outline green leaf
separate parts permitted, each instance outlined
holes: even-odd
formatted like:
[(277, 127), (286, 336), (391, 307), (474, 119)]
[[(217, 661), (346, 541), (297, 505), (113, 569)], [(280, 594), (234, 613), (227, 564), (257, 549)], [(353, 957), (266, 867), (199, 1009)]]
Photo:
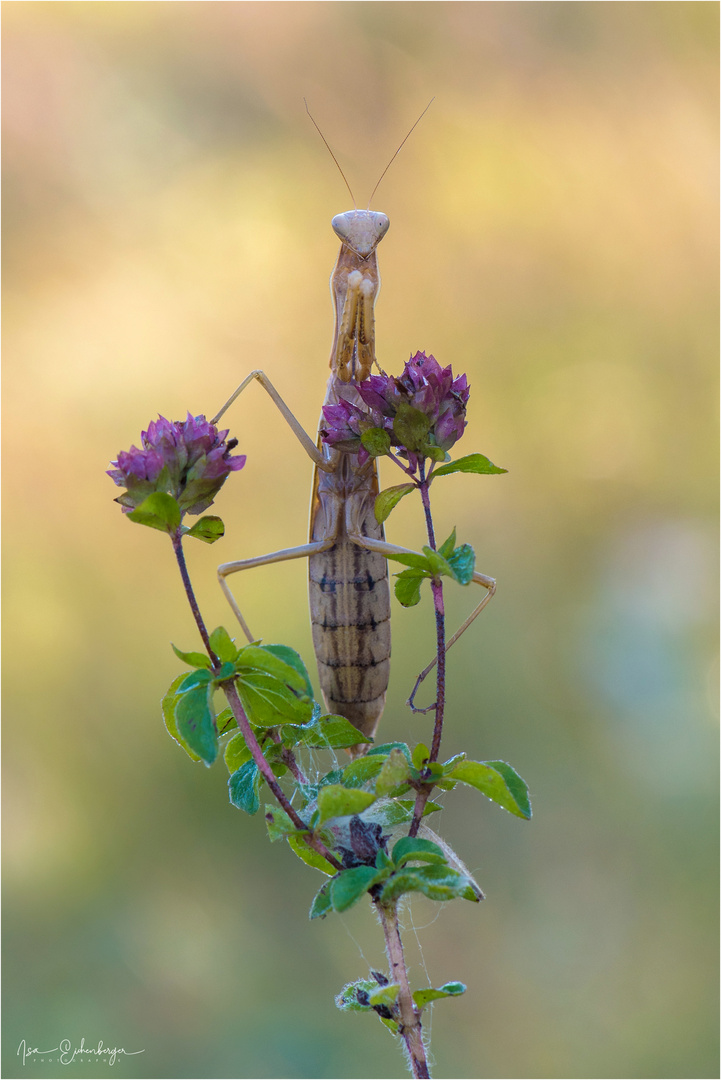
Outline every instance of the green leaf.
[(525, 819), (529, 819), (532, 813), (526, 784), (510, 765), (501, 761), (478, 762), (472, 761), (461, 761), (446, 774), (448, 779), (457, 780), (475, 787), (490, 799), (511, 813)]
[(330, 897), (330, 883), (326, 882), (317, 893), (313, 900), (309, 914), (309, 919), (324, 918), (332, 909)]
[(453, 577), (454, 575), (450, 565), (440, 553), (424, 545), (422, 550), (428, 561), (430, 571), (435, 577), (446, 576)]
[(351, 724), (348, 720), (339, 715), (328, 714), (319, 717), (303, 725), (284, 725), (283, 731), (294, 737), (290, 745), (301, 744), (311, 748), (345, 748), (372, 741)]
[(180, 650), (172, 643), (171, 644), (174, 652), (179, 659), (190, 666), (197, 668), (199, 667), (208, 669), (212, 666), (209, 658), (206, 654), (198, 652), (184, 652)]
[(270, 841), (274, 842), (298, 831), (297, 827), (289, 816), (282, 808), (272, 804), (266, 804), (265, 811), (265, 815), (266, 825)]
[(296, 833), (288, 836), (288, 844), (295, 854), (304, 862), (314, 868), (320, 870), (329, 876), (335, 875), (336, 869), (331, 863), (310, 846), (304, 836)]
[(431, 420), (427, 415), (406, 402), (400, 402), (393, 424), (393, 431), (397, 441), (410, 451), (420, 453), (427, 447), (428, 435), (431, 425)]
[(303, 686), (298, 689), (303, 689), (309, 698), (313, 699), (314, 695), (312, 684), (305, 666), (300, 656), (295, 650), (288, 646), (280, 644), (270, 644), (262, 646), (264, 651), (275, 656), (294, 669), (300, 676), (303, 681)]
[(430, 750), (424, 743), (418, 743), (412, 753), (412, 763), (419, 771), (423, 770), (430, 757)]
[(419, 989), (412, 994), (415, 1005), (421, 1010), (432, 1001), (447, 997), (458, 996), (466, 992), (466, 986), (460, 982), (449, 982), (438, 988)]
[[(212, 689), (209, 682), (186, 690), (182, 689), (183, 683), (180, 684), (180, 692), (176, 698), (175, 711), (175, 722), (177, 731), (184, 742), (208, 767), (214, 763), (218, 753), (218, 738), (212, 710)], [(187, 683), (187, 675), (182, 682)]]
[(230, 777), (228, 783), (230, 800), (233, 805), (243, 810), (250, 815), (254, 815), (259, 810), (259, 793), (262, 777), (253, 759), (247, 761), (235, 772)]
[(213, 677), (210, 671), (200, 668), (196, 668), (183, 676), (177, 693), (181, 694), (186, 692), (199, 686), (210, 688), (213, 682)]
[(448, 564), (452, 569), (454, 578), (461, 584), (466, 586), (472, 579), (475, 566), (475, 553), (472, 547), (468, 544), (464, 544), (457, 548), (447, 559)]
[(252, 754), (246, 743), (245, 737), (242, 732), (238, 731), (226, 744), (224, 752), (224, 759), (230, 775), (236, 773), (246, 762), (252, 758)]
[(263, 727), (275, 726), (288, 722), (306, 723), (312, 714), (312, 702), (306, 697), (300, 698), (280, 679), (264, 671), (247, 669), (239, 675), (238, 690), (243, 706), (250, 722)]
[(446, 857), (439, 846), (431, 841), (418, 837), (406, 836), (399, 840), (392, 849), (392, 859), (395, 864), (400, 867), (410, 860), (419, 860), (429, 863), (446, 863)]
[[(415, 805), (415, 800), (408, 800), (396, 798), (379, 800), (373, 810), (373, 820), (385, 827), (393, 827), (409, 823), (413, 817)], [(423, 816), (436, 812), (442, 809), (441, 805), (429, 799), (425, 805)]]
[(455, 547), (456, 535), (456, 528), (454, 527), (453, 531), (447, 539), (442, 543), (438, 549), (438, 551), (446, 560), (453, 552)]
[(225, 628), (219, 625), (210, 635), (209, 639), (212, 650), (217, 655), (221, 662), (234, 664), (238, 653), (238, 649)]
[(417, 570), (421, 570), (430, 575), (432, 574), (432, 569), (426, 555), (411, 551), (402, 551), (384, 555), (390, 561), (398, 562), (402, 564), (413, 568)]
[(209, 515), (199, 519), (193, 526), (185, 531), (184, 535), (191, 536), (209, 544), (214, 543), (224, 535), (224, 522), (218, 517), (213, 515)]
[(386, 757), (392, 750), (396, 749), (403, 753), (407, 760), (411, 762), (411, 753), (408, 745), (404, 742), (389, 742), (375, 745), (366, 752), (366, 757), (379, 756)]
[(383, 523), (389, 516), (392, 511), (402, 498), (414, 489), (416, 485), (412, 483), (406, 483), (385, 489), (379, 493), (375, 500), (374, 509), (375, 516), (378, 523)]
[(393, 749), (384, 762), (376, 780), (375, 791), (378, 796), (388, 795), (392, 791), (408, 779), (410, 767), (405, 755), (399, 749)]
[(506, 469), (495, 466), (488, 458), (481, 454), (471, 454), (444, 465), (433, 471), (433, 478), (443, 475), (447, 475), (456, 472), (487, 474), (496, 474), (507, 473)]
[(423, 580), (430, 576), (428, 573), (414, 569), (410, 569), (400, 572), (396, 577), (394, 589), (396, 597), (403, 607), (409, 607), (416, 606), (420, 600), (420, 590)]
[(318, 794), (319, 825), (335, 817), (341, 817), (359, 814), (374, 802), (376, 798), (376, 794), (355, 789), (349, 789), (335, 784), (323, 787)]
[(178, 502), (170, 495), (164, 492), (154, 492), (145, 499), (137, 508), (126, 515), (131, 521), (173, 534), (179, 527), (181, 522), (181, 512)]
[(383, 1005), (387, 1007), (391, 1007), (396, 1003), (400, 988), (398, 984), (392, 983), (388, 983), (384, 985), (377, 985), (375, 989), (369, 993), (369, 1001), (371, 1008)]
[(216, 726), (220, 735), (226, 734), (237, 727), (237, 723), (230, 707), (226, 707), (216, 716)]
[(381, 902), (389, 902), (408, 892), (419, 891), (433, 901), (444, 901), (461, 898), (476, 902), (480, 899), (477, 894), (477, 890), (466, 876), (444, 864), (432, 864), (427, 866), (407, 868), (397, 872), (390, 877), (383, 889), (381, 896)]
[(201, 757), (193, 751), (178, 731), (175, 716), (175, 708), (177, 703), (179, 686), (186, 679), (186, 674), (180, 674), (172, 683), (162, 701), (162, 712), (166, 728), (171, 736), (184, 750), (194, 762), (200, 761)]
[(343, 1011), (371, 1011), (370, 994), (378, 988), (378, 984), (375, 980), (365, 979), (356, 981), (345, 986), (342, 992), (336, 996), (335, 1001), (336, 1007)]
[(460, 762), (466, 760), (467, 756), (465, 752), (461, 752), (443, 763), (443, 771), (444, 775), (448, 773)]
[(367, 754), (355, 760), (343, 770), (342, 782), (344, 787), (351, 788), (358, 788), (372, 779), (380, 772), (384, 764), (384, 758)]
[(367, 891), (382, 875), (375, 867), (359, 866), (341, 872), (333, 879), (330, 885), (330, 896), (333, 909), (338, 912), (345, 911), (358, 901)]
[(298, 665), (290, 663), (276, 651), (279, 647), (271, 647), (249, 644), (238, 650), (235, 662), (236, 669), (240, 674), (249, 671), (256, 671), (273, 676), (297, 692), (306, 693), (306, 686), (308, 682), (308, 676), (299, 657), (295, 654), (302, 670), (299, 670)]
[(361, 442), (366, 451), (373, 457), (385, 456), (390, 451), (391, 443), (390, 435), (384, 428), (378, 427), (368, 429), (361, 434)]

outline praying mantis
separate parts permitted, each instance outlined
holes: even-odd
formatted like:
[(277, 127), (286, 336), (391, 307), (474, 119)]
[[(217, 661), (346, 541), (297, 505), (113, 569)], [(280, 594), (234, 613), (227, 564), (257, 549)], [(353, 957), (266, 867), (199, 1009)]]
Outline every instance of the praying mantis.
[[(387, 556), (416, 553), (385, 541), (384, 528), (375, 518), (374, 504), (380, 488), (375, 457), (361, 464), (357, 453), (340, 450), (311, 439), (263, 371), (251, 371), (211, 421), (215, 424), (251, 382), (258, 382), (269, 395), (315, 466), (311, 496), (309, 542), (252, 558), (230, 561), (218, 567), (218, 580), (248, 641), (255, 641), (226, 580), (236, 572), (288, 560), (308, 558), (311, 625), (322, 693), (328, 710), (343, 716), (369, 740), (375, 735), (384, 707), (390, 672), (390, 599)], [(336, 404), (342, 398), (364, 407), (356, 386), (370, 376), (375, 359), (374, 307), (380, 286), (376, 248), (391, 225), (386, 214), (355, 209), (333, 217), (332, 226), (342, 245), (331, 278), (335, 323), (324, 406)], [(497, 587), (494, 579), (474, 570), (473, 581), (485, 588), (485, 596), (447, 644), (448, 649), (490, 601)], [(417, 685), (435, 666), (435, 658), (420, 675)], [(350, 749), (351, 757), (364, 752), (363, 743)]]

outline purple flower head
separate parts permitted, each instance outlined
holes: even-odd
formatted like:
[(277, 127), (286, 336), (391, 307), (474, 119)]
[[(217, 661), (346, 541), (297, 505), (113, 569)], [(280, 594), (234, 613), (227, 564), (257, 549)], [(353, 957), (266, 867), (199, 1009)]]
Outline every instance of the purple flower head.
[(435, 460), (443, 460), (445, 454), (463, 434), (469, 390), (465, 374), (454, 379), (451, 367), (442, 368), (433, 356), (418, 352), (408, 360), (399, 378), (382, 375), (371, 376), (357, 386), (357, 393), (367, 407), (367, 412), (350, 402), (341, 400), (339, 404), (325, 407), (323, 411), (328, 427), (322, 434), (324, 442), (339, 449), (358, 453), (360, 463), (369, 456), (361, 442), (361, 436), (370, 429), (381, 429), (387, 433), (400, 455), (407, 458), (414, 472), (420, 460), (429, 457)]
[(129, 451), (121, 451), (108, 474), (117, 485), (128, 489), (116, 499), (126, 513), (136, 508), (153, 492), (167, 492), (176, 499), (183, 513), (199, 514), (209, 507), (229, 474), (242, 468), (246, 460), (245, 455), (231, 456), (230, 452), (238, 444), (236, 439), (226, 441), (228, 430), (220, 431), (202, 415), (193, 417), (189, 412), (185, 421), (171, 422), (161, 416), (148, 425), (148, 430), (141, 433), (142, 450), (132, 445)]

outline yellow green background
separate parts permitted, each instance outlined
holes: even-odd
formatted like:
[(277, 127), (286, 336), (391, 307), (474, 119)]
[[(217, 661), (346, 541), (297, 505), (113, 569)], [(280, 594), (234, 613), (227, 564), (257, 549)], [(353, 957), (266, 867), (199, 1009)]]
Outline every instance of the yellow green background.
[[(450, 796), (442, 830), (488, 892), (483, 906), (414, 900), (404, 919), (414, 986), (462, 979), (468, 995), (435, 1007), (431, 1032), (437, 1077), (717, 1077), (715, 534), (717, 290), (717, 5), (712, 3), (8, 3), (4, 5), (5, 1016), (5, 1077), (403, 1077), (402, 1054), (374, 1018), (338, 1013), (332, 999), (345, 982), (383, 965), (380, 931), (364, 907), (310, 925), (306, 918), (318, 877), (228, 801), (223, 767), (193, 766), (162, 728), (158, 700), (180, 668), (169, 646), (198, 647), (167, 540), (122, 518), (105, 468), (155, 416), (215, 411), (248, 370), (263, 367), (310, 432), (316, 427), (333, 327), (327, 281), (338, 249), (329, 218), (350, 206), (341, 178), (303, 111), (305, 95), (363, 205), (393, 151), (433, 95), (433, 105), (400, 154), (373, 201), (393, 222), (379, 252), (383, 284), (377, 307), (378, 358), (393, 373), (419, 348), (468, 375), (472, 390), (462, 453), (480, 451), (509, 470), (505, 477), (452, 476), (433, 489), (440, 538), (454, 526), (499, 583), (497, 598), (452, 653), (445, 751), (510, 761), (530, 784), (535, 818), (521, 823), (468, 788)], [(311, 467), (259, 387), (252, 386), (228, 418), (248, 462), (216, 501), (228, 533), (215, 547), (188, 544), (189, 562), (208, 623), (230, 622), (214, 578), (215, 563), (304, 542)], [(236, 587), (254, 634), (297, 647), (312, 667), (304, 567), (297, 563), (246, 574)], [(430, 603), (394, 613), (393, 675), (381, 737), (418, 741), (430, 728), (403, 706), (415, 674), (433, 654)], [(145, 1051), (107, 1067), (18, 1062), (18, 1042), (51, 1049), (63, 1038)], [(389, 520), (389, 538), (413, 548), (423, 542), (421, 511), (407, 499)], [(478, 597), (463, 589), (448, 597), (449, 623), (458, 624)]]

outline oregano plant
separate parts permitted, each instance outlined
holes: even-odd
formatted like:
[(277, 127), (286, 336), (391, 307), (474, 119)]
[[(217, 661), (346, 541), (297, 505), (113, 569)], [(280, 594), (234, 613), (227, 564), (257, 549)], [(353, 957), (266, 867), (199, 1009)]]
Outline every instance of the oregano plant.
[[(431, 485), (451, 473), (498, 474), (505, 472), (479, 452), (451, 460), (450, 451), (464, 432), (469, 391), (465, 375), (454, 378), (450, 367), (442, 368), (433, 357), (417, 352), (397, 378), (380, 373), (354, 386), (364, 406), (344, 399), (324, 408), (323, 443), (359, 459), (386, 457), (403, 472), (403, 482), (380, 491), (375, 502), (376, 519), (383, 523), (403, 497), (418, 492), (427, 541), (420, 552), (397, 552), (386, 556), (405, 567), (395, 575), (395, 596), (405, 608), (417, 605), (426, 582), (432, 593), (436, 632), (436, 659), (419, 676), (408, 703), (414, 712), (433, 717), (424, 740), (411, 747), (403, 742), (373, 742), (342, 716), (327, 712), (317, 700), (304, 662), (293, 647), (256, 641), (239, 644), (225, 627), (207, 630), (188, 571), (183, 548), (186, 537), (212, 544), (225, 533), (221, 519), (205, 513), (230, 475), (244, 467), (246, 456), (232, 453), (238, 443), (200, 414), (175, 423), (160, 417), (141, 434), (141, 447), (121, 452), (108, 475), (125, 491), (116, 500), (131, 521), (168, 534), (203, 650), (172, 648), (186, 669), (175, 678), (162, 701), (162, 713), (167, 730), (192, 761), (211, 767), (221, 755), (227, 768), (230, 804), (251, 816), (263, 811), (269, 841), (286, 841), (292, 853), (323, 877), (310, 908), (310, 919), (322, 919), (366, 901), (375, 908), (385, 941), (389, 968), (348, 983), (335, 998), (340, 1010), (373, 1014), (404, 1046), (412, 1076), (429, 1077), (424, 1011), (436, 1000), (457, 997), (467, 989), (460, 981), (412, 988), (405, 962), (398, 908), (414, 892), (440, 903), (461, 899), (477, 904), (484, 896), (479, 886), (450, 846), (423, 823), (430, 814), (440, 817), (442, 801), (459, 784), (471, 786), (511, 814), (528, 820), (531, 810), (526, 784), (508, 762), (480, 761), (461, 753), (443, 761), (441, 751), (447, 693), (446, 640), (444, 597), (445, 585), (484, 584), (492, 596), (491, 581), (476, 573), (473, 547), (457, 540), (455, 528), (438, 544), (431, 504)], [(436, 667), (435, 702), (422, 709), (413, 704), (419, 684)], [(331, 750), (331, 768), (309, 775), (308, 757)], [(345, 763), (336, 754), (352, 750)]]

